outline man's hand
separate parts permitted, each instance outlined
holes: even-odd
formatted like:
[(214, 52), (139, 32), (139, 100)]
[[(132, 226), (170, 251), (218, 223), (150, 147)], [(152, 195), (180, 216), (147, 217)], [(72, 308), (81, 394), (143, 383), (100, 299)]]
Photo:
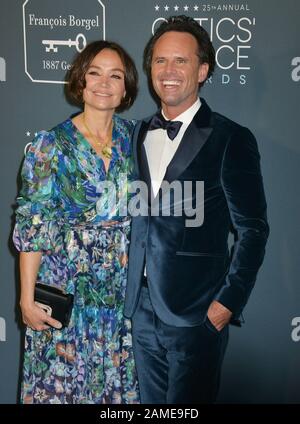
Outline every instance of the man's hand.
[(224, 326), (228, 324), (232, 315), (232, 312), (227, 308), (223, 305), (217, 301), (214, 300), (210, 305), (207, 314), (208, 318), (218, 331), (222, 330)]

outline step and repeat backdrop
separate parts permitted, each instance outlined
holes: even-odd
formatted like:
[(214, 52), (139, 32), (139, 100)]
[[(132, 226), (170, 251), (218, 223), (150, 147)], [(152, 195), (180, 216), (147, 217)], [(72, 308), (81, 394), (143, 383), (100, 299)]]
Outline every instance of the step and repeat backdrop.
[(19, 173), (24, 151), (37, 131), (50, 128), (77, 111), (64, 98), (64, 78), (75, 54), (91, 41), (103, 38), (116, 41), (125, 47), (135, 60), (140, 74), (140, 87), (138, 100), (124, 116), (132, 118), (141, 118), (152, 113), (156, 107), (149, 93), (146, 79), (142, 71), (142, 58), (144, 46), (157, 25), (170, 15), (185, 14), (191, 16), (207, 29), (216, 49), (217, 67), (215, 74), (203, 87), (201, 94), (213, 109), (250, 128), (257, 138), (261, 155), (271, 232), (264, 263), (250, 300), (245, 310), (245, 325), (241, 328), (231, 328), (231, 338), (224, 365), (219, 401), (223, 403), (300, 403), (300, 271), (299, 251), (300, 229), (299, 221), (300, 192), (298, 186), (300, 179), (299, 107), (300, 103), (300, 2), (296, 0), (203, 1), (191, 0), (0, 0), (0, 57), (1, 153), (0, 157), (1, 205), (0, 354), (0, 403), (16, 403), (18, 399), (22, 340), (23, 336), (18, 305), (19, 288), (16, 253), (11, 242), (14, 204), (20, 182)]

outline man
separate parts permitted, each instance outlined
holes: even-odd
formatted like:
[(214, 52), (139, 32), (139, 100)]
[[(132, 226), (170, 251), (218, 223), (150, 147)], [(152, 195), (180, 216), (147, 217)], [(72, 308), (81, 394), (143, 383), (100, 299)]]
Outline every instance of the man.
[[(125, 305), (125, 315), (132, 318), (133, 342), (142, 403), (210, 403), (216, 400), (222, 362), (228, 339), (228, 323), (240, 323), (240, 316), (255, 282), (257, 272), (263, 260), (269, 230), (266, 218), (266, 206), (256, 141), (250, 131), (219, 114), (212, 112), (204, 100), (197, 97), (199, 89), (214, 70), (215, 54), (207, 32), (192, 19), (185, 16), (176, 16), (161, 24), (145, 48), (144, 67), (161, 102), (161, 113), (141, 122), (135, 133), (134, 146), (136, 165), (141, 179), (146, 182), (151, 194), (148, 216), (138, 216), (133, 219), (127, 291)], [(200, 209), (196, 182), (204, 181), (204, 221), (199, 225), (191, 225), (189, 209), (179, 216), (177, 200), (163, 187), (176, 181), (184, 190), (186, 182), (193, 183), (189, 200)], [(236, 236), (230, 256), (228, 246), (228, 236), (231, 228)], [(163, 204), (166, 195), (170, 200), (170, 212), (168, 217)], [(159, 212), (151, 215), (154, 204)]]

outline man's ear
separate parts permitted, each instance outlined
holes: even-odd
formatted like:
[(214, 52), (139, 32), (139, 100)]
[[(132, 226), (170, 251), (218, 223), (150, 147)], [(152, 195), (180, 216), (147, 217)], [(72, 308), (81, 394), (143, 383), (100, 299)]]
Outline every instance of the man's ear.
[(207, 78), (208, 73), (209, 69), (209, 64), (205, 62), (205, 63), (200, 64), (198, 75), (198, 82), (200, 83), (204, 82)]

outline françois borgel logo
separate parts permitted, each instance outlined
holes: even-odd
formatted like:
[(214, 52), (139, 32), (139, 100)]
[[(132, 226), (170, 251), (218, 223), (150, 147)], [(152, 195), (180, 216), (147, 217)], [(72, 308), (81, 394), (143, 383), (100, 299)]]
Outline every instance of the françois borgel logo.
[(92, 41), (101, 39), (105, 39), (105, 6), (103, 2), (99, 0), (88, 0), (74, 4), (74, 0), (26, 0), (23, 4), (23, 23), (24, 45), (25, 73), (33, 82), (44, 83), (56, 83), (63, 84), (66, 72), (70, 68), (70, 64), (77, 53), (82, 51), (87, 44)]

